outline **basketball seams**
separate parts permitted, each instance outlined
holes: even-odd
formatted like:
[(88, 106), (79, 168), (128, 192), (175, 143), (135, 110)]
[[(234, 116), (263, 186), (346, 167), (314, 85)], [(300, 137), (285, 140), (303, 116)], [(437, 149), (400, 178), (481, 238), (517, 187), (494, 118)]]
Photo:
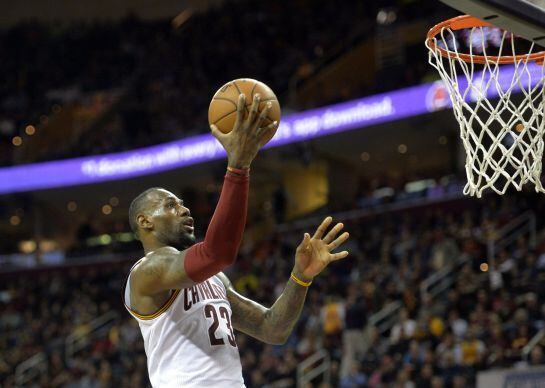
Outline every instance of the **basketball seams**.
[[(250, 101), (253, 101), (255, 90), (259, 83), (255, 82), (251, 90), (250, 95)], [(264, 102), (273, 101), (277, 100), (276, 96), (264, 99), (260, 99), (260, 103)], [(235, 80), (232, 83), (238, 91), (239, 95), (243, 93), (242, 92), (239, 87)], [(249, 110), (248, 106), (251, 106), (251, 103), (245, 105), (245, 109), (247, 114), (249, 114)]]
[(253, 87), (250, 94), (251, 94), (251, 99), (253, 102), (254, 94), (255, 90), (257, 86), (257, 83), (254, 83)]
[[(233, 81), (233, 83), (237, 90), (239, 94), (244, 94), (246, 93), (242, 93), (236, 82), (237, 81)], [(249, 105), (245, 104), (245, 110), (248, 115), (249, 113), (249, 111), (248, 106)], [(254, 83), (254, 89), (256, 84), (257, 86), (257, 83)], [(253, 95), (251, 98), (253, 99)], [(253, 93), (253, 88), (252, 91)]]
[[(226, 134), (231, 132), (231, 130), (234, 126), (234, 124), (236, 121), (236, 112), (232, 112), (232, 113), (223, 117), (214, 124), (219, 127), (221, 132)], [(220, 128), (225, 128), (228, 126), (229, 130), (225, 132)]]
[(228, 101), (232, 103), (235, 107), (235, 111), (237, 107), (237, 104), (233, 101), (230, 99), (223, 97), (214, 97), (213, 100), (217, 100)]
[(236, 82), (237, 81), (234, 81), (232, 82), (235, 87), (237, 90), (240, 96), (241, 93), (242, 95), (242, 93)]
[(232, 114), (238, 112), (235, 110), (233, 111), (232, 111), (224, 115), (219, 118), (213, 123), (215, 125), (216, 124), (223, 119)]

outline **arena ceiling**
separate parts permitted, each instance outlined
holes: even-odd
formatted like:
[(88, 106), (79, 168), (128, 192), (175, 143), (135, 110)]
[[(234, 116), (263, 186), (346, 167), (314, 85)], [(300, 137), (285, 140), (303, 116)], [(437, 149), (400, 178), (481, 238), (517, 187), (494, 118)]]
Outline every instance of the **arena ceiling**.
[(44, 23), (65, 24), (77, 22), (103, 20), (118, 20), (129, 14), (133, 14), (145, 20), (170, 18), (174, 19), (181, 12), (189, 8), (196, 11), (201, 11), (219, 5), (226, 0), (117, 0), (113, 1), (107, 0), (47, 0), (23, 0), (21, 1), (0, 1), (0, 27), (8, 27), (24, 21), (39, 21)]

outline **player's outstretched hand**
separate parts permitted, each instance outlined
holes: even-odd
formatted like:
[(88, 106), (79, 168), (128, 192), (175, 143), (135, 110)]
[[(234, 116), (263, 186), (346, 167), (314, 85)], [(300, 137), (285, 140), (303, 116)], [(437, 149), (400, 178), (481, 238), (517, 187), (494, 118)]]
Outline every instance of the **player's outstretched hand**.
[(263, 126), (264, 121), (271, 107), (271, 102), (267, 103), (266, 107), (259, 112), (260, 97), (257, 93), (254, 95), (253, 102), (248, 117), (244, 120), (244, 115), (246, 107), (245, 97), (244, 93), (239, 95), (236, 120), (232, 131), (226, 134), (222, 133), (215, 125), (211, 125), (212, 133), (222, 145), (228, 154), (228, 166), (236, 168), (249, 168), (258, 151), (271, 132), (275, 131), (278, 124), (276, 121), (266, 126)]
[(338, 223), (323, 237), (325, 233), (332, 221), (332, 217), (327, 216), (318, 228), (312, 237), (307, 233), (304, 234), (303, 240), (296, 249), (294, 274), (302, 280), (307, 281), (311, 281), (317, 275), (330, 263), (348, 256), (348, 251), (343, 251), (336, 253), (331, 253), (349, 238), (349, 233), (345, 232), (338, 236), (344, 226), (342, 223)]

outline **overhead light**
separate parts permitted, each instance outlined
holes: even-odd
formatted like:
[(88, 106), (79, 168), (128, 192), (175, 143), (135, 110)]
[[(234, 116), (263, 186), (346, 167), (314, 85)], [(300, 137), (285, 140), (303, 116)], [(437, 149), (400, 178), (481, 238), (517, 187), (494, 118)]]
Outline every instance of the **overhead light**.
[(109, 204), (114, 207), (119, 205), (119, 200), (118, 198), (114, 196), (115, 197), (111, 197), (109, 201)]
[(23, 240), (25, 241), (20, 241), (18, 245), (20, 252), (28, 254), (33, 252), (36, 250), (37, 246), (36, 242), (33, 240)]
[(185, 23), (189, 20), (192, 15), (192, 11), (190, 9), (186, 9), (180, 13), (171, 21), (173, 28), (177, 29), (179, 28)]
[(108, 234), (103, 234), (98, 237), (98, 240), (101, 245), (107, 245), (111, 243), (112, 241), (112, 237)]
[(418, 180), (409, 182), (405, 184), (404, 189), (407, 193), (419, 192), (435, 186), (435, 181), (432, 179), (426, 179), (422, 180)]
[(57, 249), (57, 243), (53, 240), (41, 240), (39, 243), (39, 247), (40, 251), (45, 253), (50, 252), (51, 252)]
[(383, 187), (373, 191), (373, 194), (372, 194), (374, 198), (378, 198), (391, 197), (395, 195), (395, 192), (393, 188), (389, 187)]
[(114, 238), (118, 241), (123, 242), (129, 242), (134, 240), (134, 234), (129, 232), (123, 232), (125, 233), (120, 233), (114, 234)]
[(108, 245), (112, 242), (112, 236), (108, 234), (104, 234), (96, 236), (90, 237), (86, 240), (86, 244), (89, 246), (93, 246)]
[(19, 136), (14, 136), (12, 139), (12, 144), (15, 146), (20, 146), (22, 143), (22, 138)]
[(32, 125), (28, 125), (25, 129), (25, 133), (30, 136), (34, 135), (36, 131), (36, 128)]
[(102, 210), (103, 214), (107, 215), (111, 214), (112, 210), (112, 207), (110, 205), (106, 204), (107, 205), (102, 206)]
[(381, 9), (377, 14), (376, 19), (378, 24), (383, 25), (388, 25), (396, 21), (397, 17), (397, 13), (392, 9)]
[(15, 215), (14, 215), (10, 217), (10, 224), (13, 226), (18, 226), (21, 222), (21, 218), (19, 216)]
[(398, 148), (398, 152), (402, 154), (405, 154), (407, 151), (407, 146), (404, 144), (399, 144)]
[(77, 209), (77, 203), (74, 201), (69, 201), (67, 205), (67, 210), (71, 212), (75, 212)]
[(365, 162), (369, 161), (370, 159), (370, 154), (367, 152), (362, 152), (360, 156), (361, 160)]

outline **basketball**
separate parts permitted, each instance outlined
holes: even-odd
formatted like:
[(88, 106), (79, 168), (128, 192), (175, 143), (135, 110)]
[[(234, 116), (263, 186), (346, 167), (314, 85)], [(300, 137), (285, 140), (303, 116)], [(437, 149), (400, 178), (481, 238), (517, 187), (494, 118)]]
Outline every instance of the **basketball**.
[[(271, 102), (271, 107), (265, 120), (262, 126), (266, 126), (275, 121), (280, 121), (281, 113), (280, 105), (276, 96), (272, 90), (265, 84), (257, 80), (245, 78), (231, 81), (222, 86), (214, 95), (209, 106), (208, 117), (209, 123), (215, 125), (221, 132), (226, 133), (230, 132), (234, 125), (237, 114), (237, 103), (240, 94), (245, 94), (246, 98), (246, 108), (244, 118), (248, 116), (253, 100), (253, 98), (256, 93), (260, 95), (259, 112), (266, 107), (267, 102)], [(266, 140), (264, 144), (268, 142), (273, 137), (275, 132), (273, 132)]]

